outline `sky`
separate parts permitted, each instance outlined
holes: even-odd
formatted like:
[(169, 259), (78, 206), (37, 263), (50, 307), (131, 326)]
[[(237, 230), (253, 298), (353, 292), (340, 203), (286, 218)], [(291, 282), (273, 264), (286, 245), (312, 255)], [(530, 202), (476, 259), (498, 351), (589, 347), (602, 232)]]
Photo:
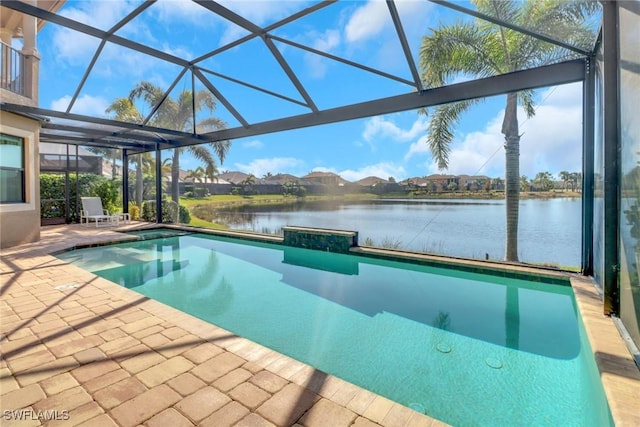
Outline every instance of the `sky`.
[[(331, 171), (352, 182), (370, 176), (400, 180), (435, 173), (504, 176), (503, 136), (500, 131), (506, 96), (499, 96), (485, 100), (464, 114), (455, 129), (448, 170), (438, 170), (425, 141), (429, 117), (412, 111), (234, 140), (220, 170), (240, 171), (261, 177), (268, 173), (286, 173), (302, 176), (312, 171)], [(272, 34), (410, 80), (411, 76), (386, 5), (379, 1), (342, 1), (274, 30)], [(582, 94), (581, 83), (536, 90), (536, 115), (529, 119), (520, 110), (521, 154), (521, 174), (532, 178), (539, 172), (581, 171), (581, 148)], [(162, 51), (191, 60), (248, 34), (245, 30), (221, 18), (217, 18), (197, 4), (189, 1), (159, 0), (115, 34)], [(276, 41), (277, 47), (317, 106), (322, 109), (412, 92), (411, 86), (381, 77)], [(182, 68), (107, 42), (70, 112), (109, 118), (106, 109), (115, 99), (127, 96), (136, 83), (145, 80), (167, 90)], [(65, 111), (100, 43), (97, 39), (48, 23), (38, 35), (38, 49), (41, 55), (40, 84), (40, 107)], [(204, 69), (241, 80), (298, 101), (304, 100), (261, 40), (255, 40), (199, 62)], [(310, 111), (304, 106), (254, 91), (207, 73), (205, 74), (250, 124)], [(422, 37), (435, 27), (469, 17), (425, 1), (399, 1), (397, 5), (413, 56), (417, 58)], [(68, 18), (107, 30), (139, 5), (140, 1), (70, 1), (59, 12)], [(221, 3), (238, 14), (264, 27), (312, 4), (298, 1), (226, 1)], [(236, 127), (240, 123), (219, 103), (213, 114), (226, 122), (228, 127)], [(191, 90), (191, 77), (188, 72), (177, 84), (170, 96), (175, 97), (180, 90)], [(195, 169), (200, 163), (186, 153), (181, 159), (181, 169)], [(139, 101), (136, 105), (144, 115), (150, 107)], [(205, 89), (198, 81), (196, 90)], [(462, 75), (454, 83), (466, 79)]]

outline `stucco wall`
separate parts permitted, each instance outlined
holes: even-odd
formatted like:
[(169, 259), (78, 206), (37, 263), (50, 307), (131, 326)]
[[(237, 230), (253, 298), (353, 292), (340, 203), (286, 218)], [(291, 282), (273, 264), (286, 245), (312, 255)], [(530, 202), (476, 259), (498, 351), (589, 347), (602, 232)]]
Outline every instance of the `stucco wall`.
[(39, 121), (30, 119), (0, 110), (0, 133), (21, 137), (25, 142), (25, 203), (0, 204), (0, 244), (2, 248), (39, 240), (40, 236), (40, 202), (38, 150), (39, 132)]

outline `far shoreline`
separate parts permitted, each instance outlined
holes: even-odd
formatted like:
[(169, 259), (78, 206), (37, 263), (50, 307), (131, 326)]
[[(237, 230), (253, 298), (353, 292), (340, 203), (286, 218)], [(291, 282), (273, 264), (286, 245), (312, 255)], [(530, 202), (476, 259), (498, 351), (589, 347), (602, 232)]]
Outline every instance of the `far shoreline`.
[[(466, 199), (489, 200), (505, 200), (505, 195), (504, 191), (493, 191), (487, 192), (473, 192), (469, 191), (461, 192), (442, 192), (414, 194), (388, 194), (377, 196), (381, 199), (403, 198), (404, 199)], [(544, 199), (567, 198), (573, 198), (578, 199), (582, 197), (582, 192), (574, 191), (567, 191), (562, 190), (558, 191), (532, 191), (520, 192), (520, 200), (531, 199)]]

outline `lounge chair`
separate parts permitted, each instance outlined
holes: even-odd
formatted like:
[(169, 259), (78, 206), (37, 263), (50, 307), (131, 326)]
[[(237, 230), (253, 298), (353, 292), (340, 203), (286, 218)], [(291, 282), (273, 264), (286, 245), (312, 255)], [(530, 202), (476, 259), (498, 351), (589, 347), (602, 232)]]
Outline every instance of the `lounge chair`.
[(103, 208), (101, 200), (99, 197), (81, 197), (82, 204), (83, 208), (81, 212), (81, 224), (86, 223), (87, 227), (91, 220), (95, 221), (96, 227), (105, 226), (118, 225), (119, 221), (118, 215), (111, 215), (107, 210)]

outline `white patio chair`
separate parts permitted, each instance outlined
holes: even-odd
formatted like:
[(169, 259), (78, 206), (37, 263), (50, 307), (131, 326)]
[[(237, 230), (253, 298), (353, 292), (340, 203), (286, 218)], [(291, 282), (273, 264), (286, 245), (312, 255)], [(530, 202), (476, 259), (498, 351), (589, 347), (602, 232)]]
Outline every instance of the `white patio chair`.
[(81, 197), (82, 204), (83, 208), (81, 212), (81, 224), (88, 226), (91, 220), (95, 221), (96, 227), (105, 226), (118, 225), (118, 215), (111, 215), (107, 210), (103, 208), (101, 200), (99, 197)]

